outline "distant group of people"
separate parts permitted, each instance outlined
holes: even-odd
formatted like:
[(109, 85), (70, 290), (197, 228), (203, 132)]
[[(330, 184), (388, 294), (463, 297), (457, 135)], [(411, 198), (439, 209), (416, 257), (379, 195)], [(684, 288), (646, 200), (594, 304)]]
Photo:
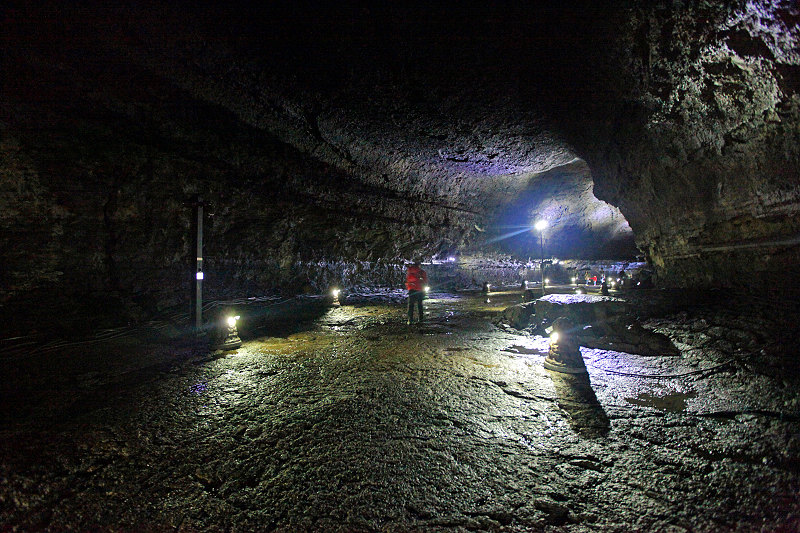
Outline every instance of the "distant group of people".
[[(421, 264), (417, 261), (407, 266), (406, 275), (407, 303), (408, 325), (414, 324), (415, 309), (417, 317), (416, 323), (421, 324), (424, 318), (423, 302), (428, 284), (428, 277), (426, 271), (421, 268)], [(596, 286), (601, 285), (601, 294), (607, 295), (609, 291), (609, 284), (605, 272), (601, 271), (599, 276), (590, 272), (585, 277), (581, 276), (577, 283)], [(620, 288), (629, 285), (631, 280), (629, 275), (623, 267), (616, 278)], [(488, 294), (490, 285), (486, 281), (483, 285), (483, 292)], [(523, 290), (527, 289), (527, 282), (523, 281), (521, 286)]]
[[(579, 284), (593, 285), (594, 286), (607, 284), (609, 280), (607, 278), (605, 272), (601, 271), (599, 276), (595, 274), (587, 274), (585, 278), (581, 277), (578, 281)], [(623, 267), (618, 274), (617, 282), (622, 286), (629, 280), (629, 276)]]

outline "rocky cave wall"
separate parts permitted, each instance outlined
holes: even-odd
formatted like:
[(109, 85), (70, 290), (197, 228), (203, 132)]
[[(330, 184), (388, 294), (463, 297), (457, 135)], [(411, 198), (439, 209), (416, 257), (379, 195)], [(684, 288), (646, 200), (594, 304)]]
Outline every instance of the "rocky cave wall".
[[(790, 275), (800, 261), (800, 100), (800, 9), (795, 2), (746, 1), (742, 2), (655, 4), (626, 9), (615, 29), (615, 55), (621, 63), (611, 71), (599, 69), (596, 76), (608, 87), (624, 88), (623, 92), (599, 99), (569, 124), (581, 126), (568, 134), (592, 169), (595, 195), (619, 207), (634, 230), (636, 242), (656, 268), (661, 285), (791, 286)], [(609, 77), (624, 74), (624, 83), (610, 83)]]
[[(74, 29), (60, 39), (52, 27), (44, 29), (36, 23), (12, 26), (21, 42), (31, 43), (4, 56), (0, 137), (0, 174), (3, 319), (9, 331), (53, 326), (36, 324), (43, 315), (54, 316), (73, 327), (88, 315), (112, 324), (122, 318), (136, 322), (172, 305), (188, 306), (194, 274), (194, 199), (199, 194), (206, 204), (204, 221), (206, 298), (226, 298), (268, 293), (322, 292), (333, 283), (397, 284), (402, 259), (437, 253), (436, 242), (461, 242), (448, 219), (471, 214), (466, 210), (448, 210), (435, 201), (421, 202), (392, 190), (362, 182), (245, 123), (226, 108), (199, 99), (99, 43), (90, 33), (82, 40)], [(35, 41), (42, 30), (49, 38)]]

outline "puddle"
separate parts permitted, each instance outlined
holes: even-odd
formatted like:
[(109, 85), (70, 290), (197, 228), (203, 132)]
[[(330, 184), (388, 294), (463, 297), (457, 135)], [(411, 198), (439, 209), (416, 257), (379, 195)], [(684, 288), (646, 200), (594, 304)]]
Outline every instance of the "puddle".
[(645, 407), (651, 407), (663, 411), (675, 413), (680, 412), (685, 410), (687, 405), (687, 400), (697, 396), (696, 392), (692, 391), (686, 393), (676, 392), (670, 393), (663, 396), (656, 396), (646, 393), (639, 394), (637, 398), (624, 398), (629, 404)]

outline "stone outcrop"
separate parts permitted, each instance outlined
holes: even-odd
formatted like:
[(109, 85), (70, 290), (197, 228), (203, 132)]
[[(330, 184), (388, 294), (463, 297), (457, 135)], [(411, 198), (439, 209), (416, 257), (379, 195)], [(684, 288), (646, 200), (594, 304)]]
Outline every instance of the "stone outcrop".
[(606, 320), (612, 317), (624, 314), (628, 311), (625, 300), (616, 297), (585, 294), (551, 294), (538, 299), (534, 303), (537, 320), (552, 322), (561, 317), (567, 318), (574, 324), (584, 324)]
[(624, 299), (615, 297), (583, 294), (551, 294), (530, 302), (509, 307), (497, 318), (496, 323), (509, 325), (517, 329), (523, 329), (546, 336), (560, 318), (573, 325), (569, 335), (577, 345), (593, 348), (605, 349), (652, 356), (677, 355), (679, 351), (668, 337), (663, 334), (642, 327), (637, 318), (631, 314), (629, 305)]
[(523, 329), (529, 325), (531, 321), (531, 317), (534, 315), (536, 302), (532, 301), (514, 305), (507, 308), (495, 319), (495, 323), (500, 324), (506, 324), (516, 329)]

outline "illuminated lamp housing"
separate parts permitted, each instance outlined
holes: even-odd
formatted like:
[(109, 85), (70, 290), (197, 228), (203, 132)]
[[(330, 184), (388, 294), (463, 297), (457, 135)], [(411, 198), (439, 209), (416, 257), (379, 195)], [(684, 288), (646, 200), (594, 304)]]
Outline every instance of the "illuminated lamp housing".
[(236, 324), (240, 317), (231, 315), (225, 318), (226, 334), (221, 343), (216, 345), (217, 349), (226, 351), (236, 349), (242, 345), (242, 341), (238, 335), (238, 330)]
[(584, 374), (588, 373), (578, 345), (571, 339), (575, 326), (567, 319), (562, 317), (555, 320), (552, 327), (553, 331), (550, 336), (550, 342), (548, 354), (543, 363), (544, 368), (552, 371), (569, 374)]

